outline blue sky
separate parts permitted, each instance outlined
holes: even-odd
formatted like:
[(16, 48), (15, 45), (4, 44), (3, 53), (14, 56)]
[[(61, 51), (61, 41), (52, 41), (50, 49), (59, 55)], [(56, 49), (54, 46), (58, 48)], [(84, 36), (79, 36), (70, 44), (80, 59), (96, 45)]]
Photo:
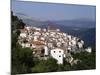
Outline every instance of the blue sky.
[(96, 8), (97, 7), (93, 6), (85, 5), (87, 6), (83, 5), (78, 5), (64, 4), (60, 4), (46, 3), (30, 2), (16, 1), (12, 1), (12, 11), (15, 13), (20, 13), (28, 16), (34, 18), (32, 19), (47, 20), (62, 20), (77, 19), (88, 19), (95, 20), (96, 16)]

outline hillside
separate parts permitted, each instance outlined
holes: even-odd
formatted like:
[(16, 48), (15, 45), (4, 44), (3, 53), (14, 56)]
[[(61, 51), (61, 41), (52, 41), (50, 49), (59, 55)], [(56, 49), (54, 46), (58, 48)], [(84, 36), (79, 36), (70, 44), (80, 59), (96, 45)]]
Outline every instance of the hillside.
[(74, 36), (76, 36), (84, 40), (85, 41), (87, 46), (93, 46), (91, 47), (95, 48), (95, 42), (96, 38), (95, 40), (96, 36), (95, 38), (96, 34), (95, 36), (96, 31), (96, 27), (95, 26), (96, 22), (92, 20), (82, 19), (68, 20), (54, 21), (42, 21), (33, 19), (26, 17), (28, 18), (23, 17), (23, 15), (21, 16), (20, 14), (20, 19), (21, 17), (23, 21), (26, 25), (39, 27), (42, 28), (47, 28), (49, 26), (54, 26), (58, 28), (63, 32), (65, 32)]

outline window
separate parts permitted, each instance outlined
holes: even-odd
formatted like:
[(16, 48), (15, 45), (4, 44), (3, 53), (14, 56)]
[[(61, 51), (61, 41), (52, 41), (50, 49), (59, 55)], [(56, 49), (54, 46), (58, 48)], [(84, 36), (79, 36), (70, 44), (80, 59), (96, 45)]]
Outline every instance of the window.
[(61, 51), (58, 52), (61, 53)]
[(44, 50), (43, 48), (41, 51), (41, 52), (43, 55), (45, 51)]
[(32, 44), (29, 45), (32, 46)]
[(37, 51), (34, 52), (37, 53)]
[(58, 56), (61, 57), (61, 55)]
[(70, 53), (70, 50), (66, 51), (69, 53)]

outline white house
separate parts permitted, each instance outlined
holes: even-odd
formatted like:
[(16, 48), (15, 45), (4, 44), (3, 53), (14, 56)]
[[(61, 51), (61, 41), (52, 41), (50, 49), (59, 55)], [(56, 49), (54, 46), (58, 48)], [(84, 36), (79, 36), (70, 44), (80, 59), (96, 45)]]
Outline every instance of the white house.
[(38, 36), (35, 36), (33, 37), (34, 41), (38, 41)]
[(29, 32), (30, 28), (29, 26), (25, 26), (25, 27)]
[(85, 41), (81, 40), (81, 43), (84, 44), (84, 42)]
[(71, 47), (69, 45), (67, 49), (70, 51), (71, 51)]
[(80, 42), (78, 42), (78, 47), (81, 48), (83, 47), (83, 44)]
[(73, 46), (74, 45), (75, 47), (76, 43), (76, 40), (71, 40)]
[(44, 41), (46, 39), (44, 37), (40, 37), (40, 39)]
[(30, 47), (30, 44), (28, 43), (21, 43), (22, 48)]
[(34, 32), (34, 35), (38, 36), (42, 34), (39, 32)]
[(60, 31), (60, 29), (55, 29), (58, 31)]
[(24, 43), (19, 44), (23, 47), (21, 48), (25, 48), (25, 43)]
[(44, 27), (43, 31), (46, 32), (47, 31)]
[(36, 45), (32, 44), (31, 48), (36, 48)]
[(51, 48), (53, 47), (53, 44), (51, 43), (47, 43), (48, 47)]
[(42, 30), (41, 29), (41, 28), (34, 27), (32, 28), (38, 31)]
[(69, 35), (67, 36), (70, 41), (71, 39), (71, 35)]
[(25, 46), (26, 47), (30, 47), (30, 43), (26, 43)]
[(28, 36), (27, 35), (26, 33), (20, 33), (20, 37), (24, 38)]
[(63, 36), (66, 37), (68, 35), (65, 33), (63, 33)]
[(61, 47), (61, 42), (57, 42), (57, 47)]
[(69, 41), (68, 44), (70, 47), (72, 45), (71, 41)]
[(89, 47), (86, 49), (84, 50), (87, 51), (89, 53), (93, 52), (92, 51), (92, 49), (93, 48)]
[(49, 50), (47, 46), (44, 46), (44, 55), (47, 55), (45, 56), (49, 55)]
[(52, 49), (50, 53), (53, 58), (56, 59), (58, 64), (63, 64), (64, 52), (64, 50), (57, 48), (56, 49)]

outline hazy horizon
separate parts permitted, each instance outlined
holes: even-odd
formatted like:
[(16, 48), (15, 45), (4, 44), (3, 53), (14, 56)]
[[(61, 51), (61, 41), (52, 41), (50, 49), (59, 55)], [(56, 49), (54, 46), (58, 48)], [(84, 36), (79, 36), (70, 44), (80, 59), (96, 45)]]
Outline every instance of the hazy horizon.
[(11, 6), (12, 4), (11, 9), (14, 13), (28, 17), (31, 17), (32, 19), (36, 19), (44, 21), (51, 20), (51, 21), (56, 20), (54, 21), (62, 20), (66, 20), (81, 19), (87, 19), (95, 21), (96, 17), (96, 6), (84, 5), (79, 5), (65, 4), (49, 3), (36, 2), (26, 1), (12, 1)]

